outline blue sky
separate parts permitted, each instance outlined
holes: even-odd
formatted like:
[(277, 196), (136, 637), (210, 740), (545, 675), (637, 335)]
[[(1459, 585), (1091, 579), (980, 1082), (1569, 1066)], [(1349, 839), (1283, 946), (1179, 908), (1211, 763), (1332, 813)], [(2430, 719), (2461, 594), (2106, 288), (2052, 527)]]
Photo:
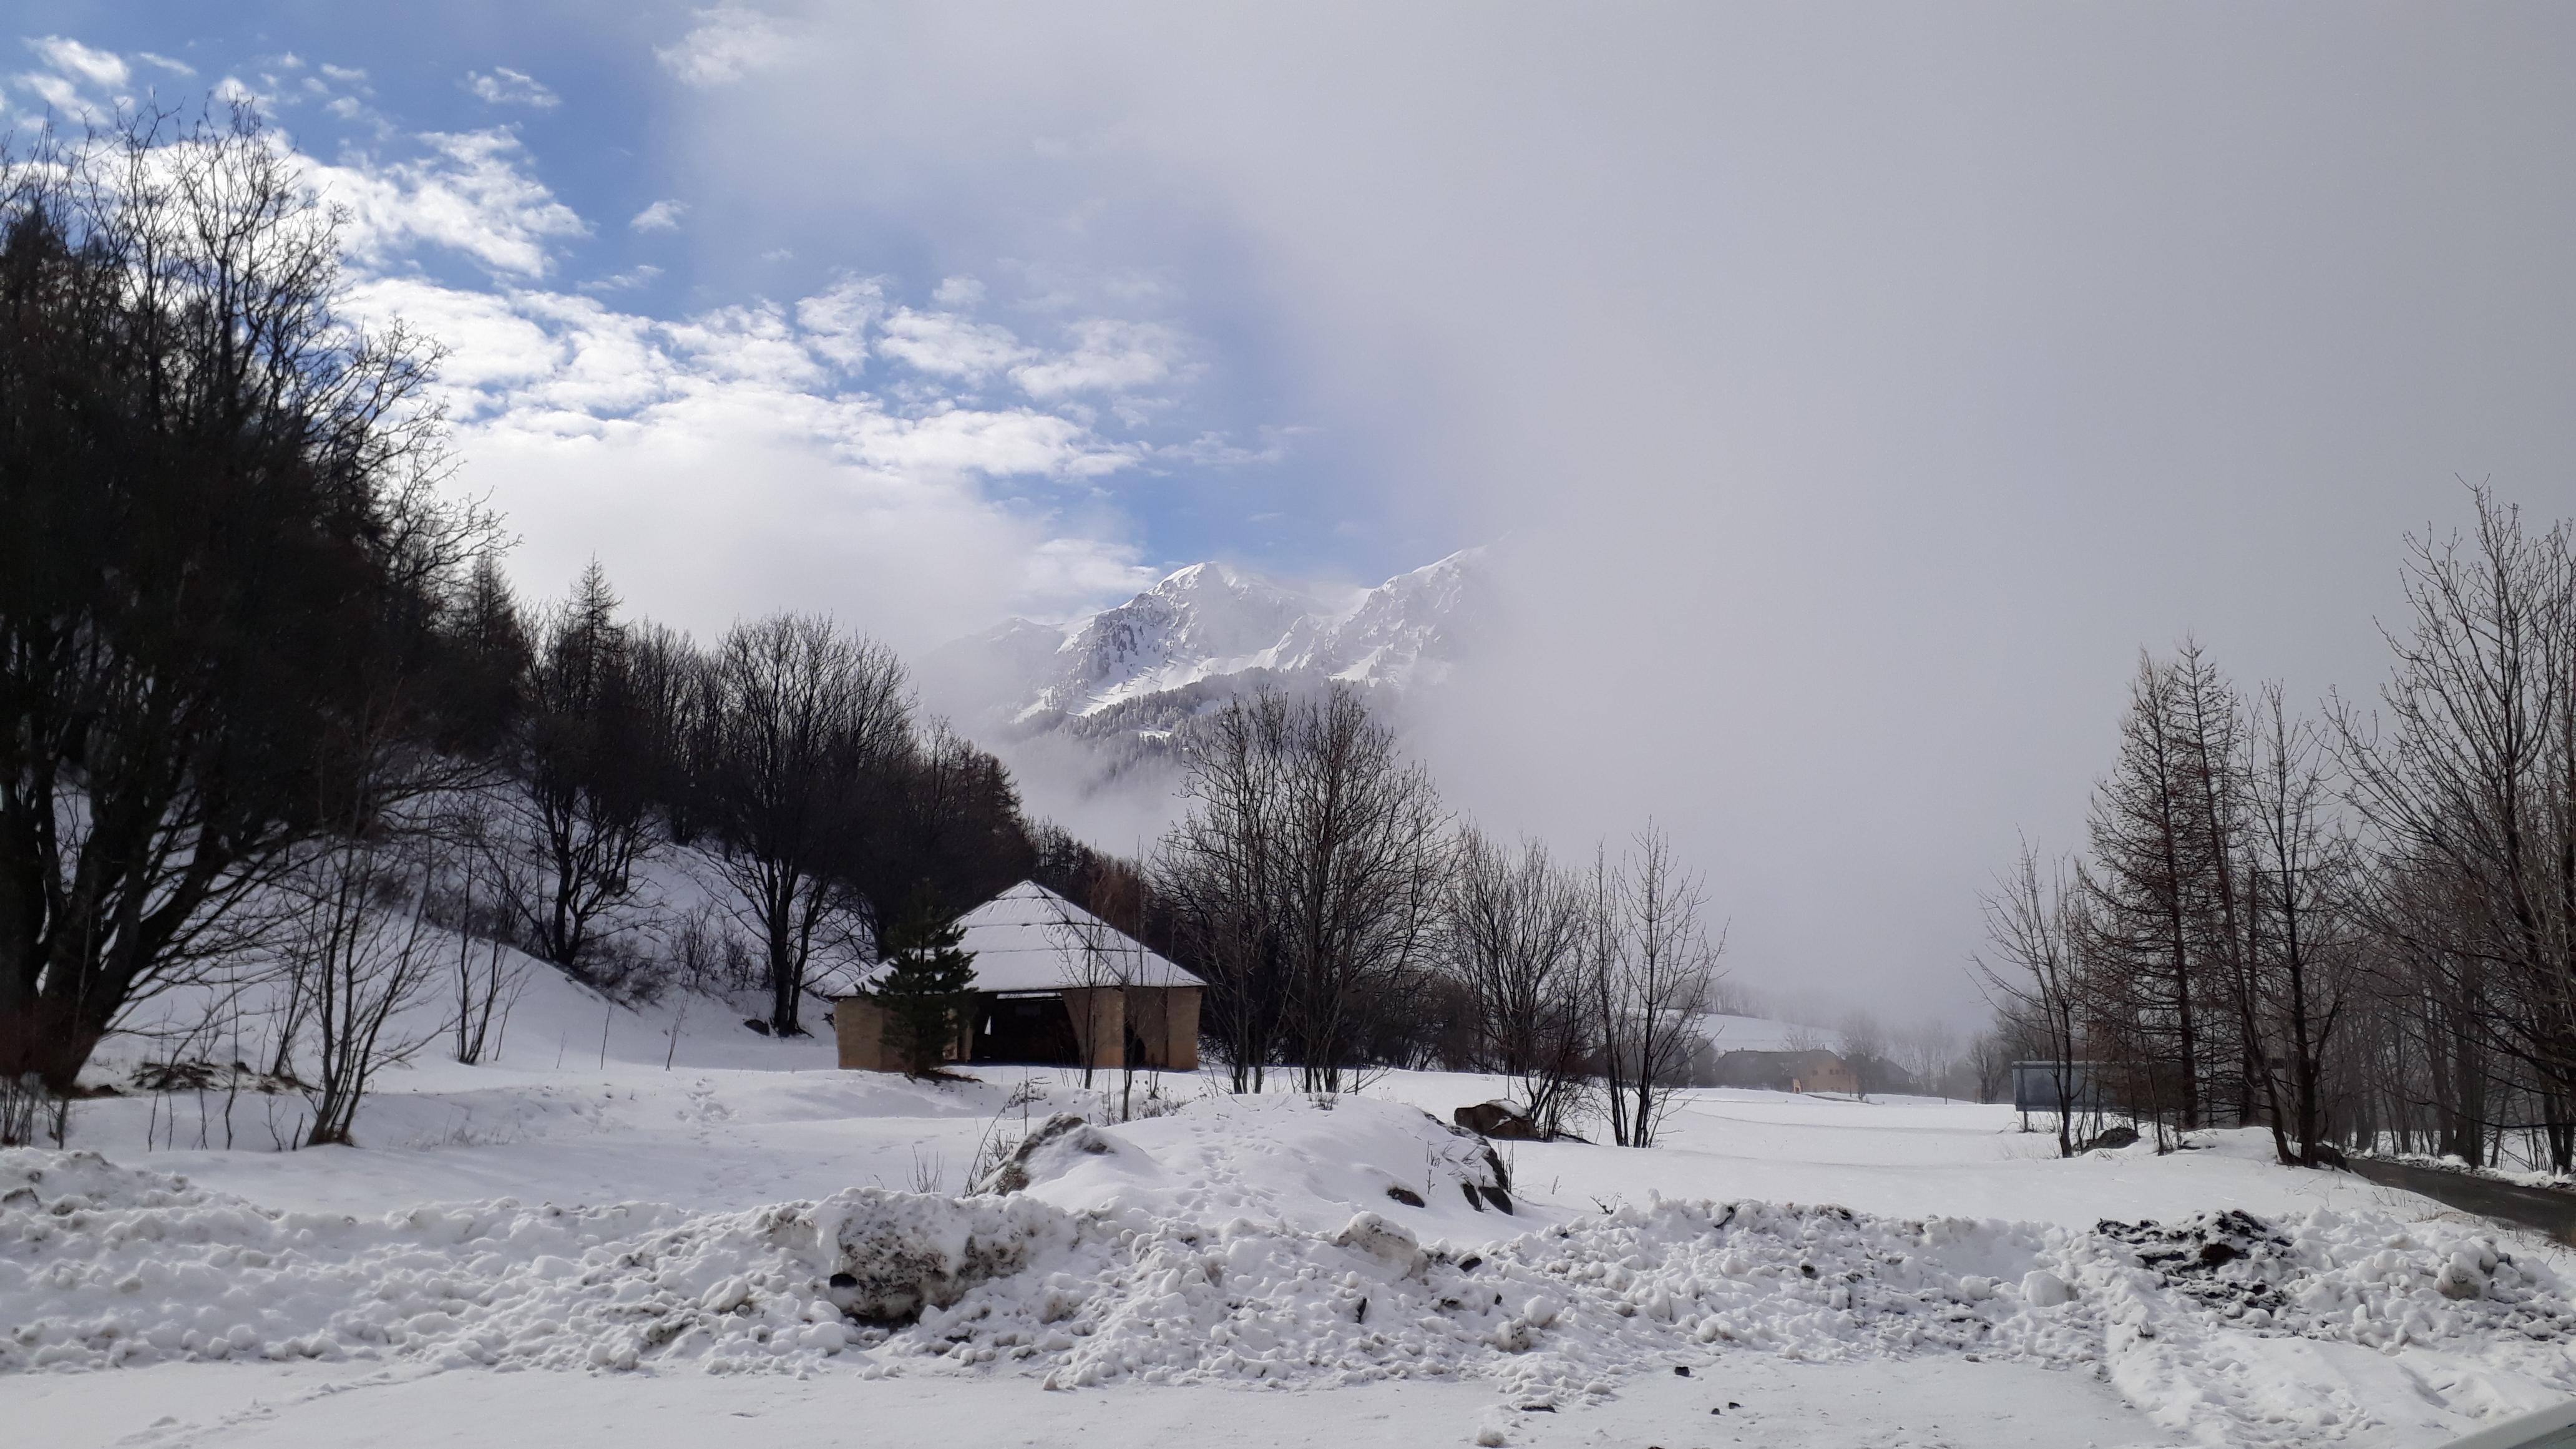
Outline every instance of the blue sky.
[[(148, 96), (186, 105), (235, 87), (254, 95), (334, 197), (357, 208), (350, 252), (361, 312), (404, 319), (448, 344), (464, 488), (493, 496), (522, 535), (517, 567), (540, 594), (597, 552), (632, 601), (702, 632), (771, 606), (826, 608), (915, 649), (1014, 612), (1053, 618), (1110, 602), (1168, 567), (1216, 555), (1293, 576), (1373, 580), (1471, 541), (1455, 523), (1401, 516), (1368, 450), (1278, 357), (1273, 299), (1231, 284), (1232, 227), (1165, 185), (1102, 193), (1075, 156), (1042, 184), (979, 176), (858, 125), (828, 73), (798, 69), (801, 23), (752, 10), (683, 5), (110, 6), (40, 2), (18, 10), (0, 70), (10, 116), (21, 127)], [(840, 136), (855, 173), (804, 179), (711, 159), (708, 138), (745, 96), (779, 85), (803, 91), (808, 125)], [(1018, 134), (996, 144), (1046, 161), (1050, 137)]]

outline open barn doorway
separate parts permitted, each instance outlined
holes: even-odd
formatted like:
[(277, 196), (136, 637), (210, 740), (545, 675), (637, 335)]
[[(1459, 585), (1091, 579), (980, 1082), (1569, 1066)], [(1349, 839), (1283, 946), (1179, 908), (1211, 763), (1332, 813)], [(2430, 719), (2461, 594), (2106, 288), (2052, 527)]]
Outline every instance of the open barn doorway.
[(1060, 993), (997, 993), (979, 996), (972, 1060), (976, 1062), (1069, 1066), (1079, 1064), (1079, 1052), (1071, 1015)]

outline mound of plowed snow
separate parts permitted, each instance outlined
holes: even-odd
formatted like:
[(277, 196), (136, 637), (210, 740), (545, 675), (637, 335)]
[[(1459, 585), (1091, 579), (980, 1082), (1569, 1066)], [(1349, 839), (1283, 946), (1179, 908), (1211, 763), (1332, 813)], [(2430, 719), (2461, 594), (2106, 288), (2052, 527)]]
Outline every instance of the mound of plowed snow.
[(1367, 1099), (1211, 1095), (1166, 1116), (1100, 1128), (1064, 1118), (1037, 1125), (1012, 1164), (986, 1181), (986, 1187), (1023, 1191), (1075, 1212), (1136, 1216), (1143, 1221), (1177, 1220), (1212, 1226), (1239, 1219), (1312, 1233), (1337, 1231), (1355, 1212), (1384, 1212), (1421, 1236), (1482, 1241), (1512, 1234), (1515, 1205), (1504, 1161), (1484, 1141), (1404, 1104)]
[[(1329, 1384), (1426, 1375), (1484, 1375), (1522, 1404), (1607, 1391), (1624, 1374), (1735, 1350), (1820, 1360), (1958, 1352), (2095, 1370), (2172, 1428), (2232, 1442), (2313, 1440), (2374, 1422), (2369, 1392), (2318, 1368), (2320, 1355), (2411, 1347), (2432, 1352), (2442, 1381), (2412, 1386), (2463, 1413), (2507, 1411), (2576, 1389), (2563, 1336), (2575, 1324), (2564, 1282), (2465, 1226), (2326, 1214), (2269, 1222), (2243, 1214), (2083, 1231), (1996, 1222), (1883, 1219), (1823, 1206), (1657, 1201), (1459, 1248), (1436, 1233), (1444, 1206), (1406, 1207), (1383, 1190), (1478, 1171), (1483, 1146), (1394, 1113), (1349, 1115), (1291, 1110), (1228, 1146), (1184, 1116), (1117, 1128), (1063, 1127), (1020, 1159), (1027, 1190), (956, 1199), (867, 1188), (740, 1213), (692, 1214), (644, 1203), (569, 1210), (503, 1200), (368, 1217), (272, 1211), (84, 1154), (13, 1150), (0, 1167), (0, 1368), (81, 1367), (247, 1356), (393, 1359), (454, 1366), (807, 1371), (837, 1358), (871, 1373), (1005, 1366), (1069, 1388), (1121, 1379)], [(1392, 1184), (1389, 1152), (1435, 1149), (1415, 1179)], [(1455, 1221), (1481, 1217), (1452, 1186)]]

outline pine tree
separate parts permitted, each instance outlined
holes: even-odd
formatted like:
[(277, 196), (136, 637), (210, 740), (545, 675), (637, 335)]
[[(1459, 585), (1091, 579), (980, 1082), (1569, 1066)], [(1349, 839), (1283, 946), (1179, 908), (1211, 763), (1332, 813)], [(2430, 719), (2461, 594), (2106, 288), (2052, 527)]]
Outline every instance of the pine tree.
[(974, 954), (960, 949), (964, 932), (926, 890), (903, 919), (887, 929), (882, 941), (883, 971), (876, 994), (887, 1015), (887, 1041), (910, 1075), (925, 1076), (936, 1072), (962, 1029), (972, 1000)]
[(581, 976), (588, 970), (599, 940), (612, 931), (641, 888), (637, 867), (655, 848), (651, 787), (660, 762), (652, 756), (656, 741), (633, 689), (629, 630), (616, 618), (620, 603), (596, 559), (582, 573), (571, 599), (549, 610), (540, 623), (526, 672), (519, 771), (526, 836), (534, 847), (539, 883), (516, 903), (531, 951)]

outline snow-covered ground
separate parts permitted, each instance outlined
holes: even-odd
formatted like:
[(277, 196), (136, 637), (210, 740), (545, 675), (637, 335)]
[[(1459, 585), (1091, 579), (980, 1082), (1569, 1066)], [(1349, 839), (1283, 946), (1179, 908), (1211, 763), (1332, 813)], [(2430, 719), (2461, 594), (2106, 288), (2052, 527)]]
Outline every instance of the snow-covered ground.
[[(359, 1147), (273, 1152), (256, 1093), (232, 1101), (234, 1151), (222, 1150), (219, 1094), (81, 1103), (68, 1153), (0, 1153), (0, 1419), (35, 1443), (692, 1445), (747, 1432), (773, 1442), (933, 1439), (966, 1444), (1199, 1443), (1990, 1445), (2261, 1443), (2425, 1444), (2575, 1392), (2576, 1255), (2354, 1178), (2273, 1167), (2250, 1135), (2161, 1159), (2137, 1150), (2058, 1162), (2003, 1109), (1905, 1099), (1864, 1103), (1745, 1091), (1692, 1093), (1653, 1152), (1562, 1142), (1483, 1149), (1432, 1119), (1500, 1090), (1484, 1078), (1396, 1073), (1344, 1098), (1232, 1098), (1195, 1076), (1156, 1082), (1160, 1115), (1108, 1126), (1115, 1076), (1008, 1070), (936, 1086), (831, 1069), (828, 1043), (760, 1038), (711, 1001), (628, 1012), (549, 975), (533, 982), (496, 1066), (431, 1062), (394, 1073), (357, 1121)], [(1008, 1175), (1024, 1190), (959, 1199), (972, 1173), (1032, 1134)]]

